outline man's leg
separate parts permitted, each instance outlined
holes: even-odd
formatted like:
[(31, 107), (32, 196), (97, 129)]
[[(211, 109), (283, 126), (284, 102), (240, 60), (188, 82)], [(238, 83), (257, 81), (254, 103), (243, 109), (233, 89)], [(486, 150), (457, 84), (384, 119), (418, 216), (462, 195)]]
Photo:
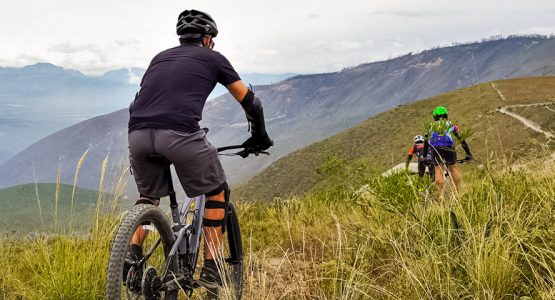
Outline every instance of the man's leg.
[(454, 163), (453, 165), (449, 165), (448, 168), (452, 179), (455, 185), (456, 190), (457, 192), (460, 191), (460, 187), (462, 182), (462, 176), (460, 171), (458, 167)]
[[(148, 235), (148, 231), (144, 231), (142, 224), (136, 229), (133, 235), (130, 244), (130, 248), (125, 257), (123, 273), (123, 280), (125, 283), (128, 279), (128, 275), (131, 274), (131, 281), (136, 283), (128, 288), (135, 289), (140, 289), (140, 285), (137, 285), (137, 279), (139, 283), (142, 276), (142, 270), (136, 270), (130, 274), (129, 272), (133, 264), (143, 258), (143, 245)], [(159, 205), (159, 199), (147, 197), (141, 194), (140, 198), (136, 201), (135, 205), (142, 204), (151, 204), (157, 206)]]
[[(134, 205), (143, 204), (150, 204), (158, 206), (160, 197), (167, 195), (168, 188), (165, 176), (165, 168), (161, 165), (152, 163), (147, 160), (147, 154), (156, 153), (154, 146), (154, 137), (158, 132), (154, 129), (143, 129), (133, 131), (128, 135), (129, 149), (129, 159), (130, 165), (140, 196)], [(142, 248), (145, 239), (148, 233), (140, 225), (135, 232), (131, 240), (133, 251), (139, 253), (137, 247)]]
[(428, 170), (430, 178), (433, 181), (435, 181), (435, 169), (434, 165), (430, 162), (428, 164)]
[(215, 195), (209, 196), (207, 198), (204, 217), (207, 220), (217, 222), (210, 226), (204, 226), (203, 229), (205, 237), (205, 259), (213, 259), (216, 257), (223, 239), (222, 223), (224, 218), (225, 210), (225, 192), (223, 191)]
[(418, 173), (419, 177), (423, 177), (425, 173), (426, 167), (426, 166), (423, 161), (418, 161)]
[(445, 166), (443, 165), (438, 165), (434, 167), (435, 171), (435, 183), (437, 187), (440, 194), (440, 197), (443, 197), (444, 190), (445, 184), (445, 177), (444, 172)]
[(205, 210), (203, 224), (203, 230), (205, 238), (204, 262), (199, 281), (200, 284), (208, 288), (216, 288), (222, 284), (220, 273), (216, 262), (223, 240), (223, 232), (222, 227), (225, 220), (225, 214), (226, 202), (229, 201), (229, 190), (226, 182), (215, 190), (206, 194)]
[[(139, 226), (135, 232), (131, 240), (131, 245), (135, 245), (142, 249), (142, 248), (144, 241), (148, 235), (148, 232), (144, 230), (142, 226)], [(142, 195), (136, 203), (136, 205), (139, 204), (151, 204), (157, 206), (159, 205), (160, 200), (156, 198), (152, 198)]]

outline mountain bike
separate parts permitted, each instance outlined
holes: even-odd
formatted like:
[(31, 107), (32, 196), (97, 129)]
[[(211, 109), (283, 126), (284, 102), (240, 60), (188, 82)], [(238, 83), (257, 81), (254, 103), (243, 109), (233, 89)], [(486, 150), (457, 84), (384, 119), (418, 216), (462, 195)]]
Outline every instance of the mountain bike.
[[(146, 157), (150, 162), (164, 165), (165, 179), (168, 184), (168, 193), (170, 201), (171, 222), (159, 207), (149, 204), (140, 204), (133, 207), (124, 217), (111, 246), (106, 285), (106, 299), (138, 299), (142, 297), (147, 300), (162, 299), (177, 299), (180, 290), (190, 297), (200, 285), (194, 278), (201, 247), (202, 229), (205, 201), (205, 195), (193, 198), (185, 198), (183, 205), (179, 208), (171, 177), (171, 162), (159, 154), (151, 154)], [(224, 288), (207, 290), (208, 299), (213, 299), (225, 293), (226, 298), (241, 299), (243, 278), (243, 251), (238, 216), (234, 205), (226, 200), (223, 231), (227, 232), (227, 242), (224, 242), (216, 258), (220, 275), (224, 284)], [(128, 262), (131, 266), (124, 275), (124, 265), (133, 235), (138, 228), (144, 230), (146, 237), (142, 248), (146, 250), (144, 257), (136, 261)], [(237, 145), (217, 148), (220, 155), (232, 156), (236, 155), (245, 158), (252, 154), (256, 155), (269, 153)], [(233, 153), (220, 153), (224, 151), (242, 149)]]

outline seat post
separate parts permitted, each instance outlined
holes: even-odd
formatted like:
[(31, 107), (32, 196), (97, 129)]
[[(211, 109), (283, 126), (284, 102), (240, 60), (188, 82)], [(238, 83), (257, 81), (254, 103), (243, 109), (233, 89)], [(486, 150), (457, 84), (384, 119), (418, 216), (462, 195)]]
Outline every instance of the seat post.
[(170, 206), (172, 214), (172, 217), (174, 224), (178, 224), (180, 220), (179, 221), (179, 217), (178, 204), (176, 198), (176, 194), (174, 190), (172, 177), (171, 174), (171, 168), (169, 164), (168, 164), (164, 166), (165, 170), (165, 175), (168, 186), (168, 193), (170, 200)]

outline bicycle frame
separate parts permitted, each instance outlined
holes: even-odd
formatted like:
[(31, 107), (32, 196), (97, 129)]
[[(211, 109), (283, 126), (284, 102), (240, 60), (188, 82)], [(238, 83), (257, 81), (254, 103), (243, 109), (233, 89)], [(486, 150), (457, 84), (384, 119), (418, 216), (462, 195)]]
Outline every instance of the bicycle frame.
[[(170, 199), (170, 206), (172, 218), (172, 226), (175, 240), (167, 256), (166, 264), (160, 278), (164, 278), (162, 285), (171, 290), (181, 287), (179, 281), (184, 280), (191, 280), (197, 265), (203, 226), (203, 221), (206, 198), (205, 195), (192, 198), (186, 197), (180, 210), (176, 197), (171, 176), (171, 163), (164, 164), (164, 173), (165, 179), (168, 184), (168, 195)], [(139, 263), (139, 267), (146, 262), (160, 244), (160, 238), (151, 248), (145, 256)], [(167, 274), (171, 264), (174, 259), (178, 259), (178, 267), (177, 274)], [(237, 254), (236, 249), (229, 249), (233, 253), (231, 263), (240, 263), (241, 258), (234, 258)], [(243, 146), (227, 146), (229, 147), (218, 148), (218, 152), (233, 149), (239, 149)], [(194, 286), (187, 286), (186, 290), (191, 293)], [(263, 151), (251, 152), (256, 155), (260, 153), (266, 154), (268, 153)], [(184, 221), (190, 216), (192, 219), (190, 223)], [(224, 216), (227, 216), (229, 208), (226, 208)], [(235, 154), (240, 156), (241, 151)], [(226, 217), (223, 218), (225, 223)]]
[[(189, 272), (193, 273), (198, 259), (200, 244), (200, 240), (202, 233), (202, 222), (204, 214), (205, 196), (203, 195), (193, 198), (186, 198), (182, 207), (178, 214), (176, 214), (172, 209), (172, 215), (178, 215), (180, 217), (174, 218), (172, 226), (174, 230), (175, 237), (175, 241), (168, 255), (168, 262), (164, 274), (167, 273), (167, 269), (171, 260), (176, 258), (178, 251), (180, 255), (184, 255), (188, 260), (186, 264), (191, 269), (187, 270), (178, 270), (181, 272), (191, 271)], [(185, 220), (188, 215), (192, 215), (192, 220), (191, 224), (183, 224), (182, 220)], [(194, 203), (193, 209), (190, 206)]]
[[(171, 285), (175, 278), (178, 280), (194, 274), (198, 258), (202, 233), (202, 222), (204, 215), (204, 210), (206, 197), (203, 195), (197, 197), (191, 198), (186, 197), (180, 210), (175, 193), (171, 176), (171, 165), (165, 165), (165, 176), (168, 183), (168, 189), (172, 219), (172, 226), (175, 240), (168, 254), (165, 267), (161, 277), (169, 280), (164, 280), (166, 285)], [(173, 259), (184, 259), (179, 264), (178, 274), (166, 274)], [(160, 238), (151, 248), (139, 264), (139, 266), (148, 260), (160, 244)], [(188, 216), (192, 216), (192, 222), (188, 224), (183, 224)], [(171, 275), (171, 279), (166, 276)], [(177, 288), (176, 284), (173, 288)]]

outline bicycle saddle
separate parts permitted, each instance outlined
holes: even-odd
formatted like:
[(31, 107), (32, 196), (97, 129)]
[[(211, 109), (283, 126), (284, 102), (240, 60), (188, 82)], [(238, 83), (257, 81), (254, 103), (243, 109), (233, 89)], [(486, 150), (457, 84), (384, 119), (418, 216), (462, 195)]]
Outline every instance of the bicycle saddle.
[(146, 160), (151, 163), (162, 165), (171, 165), (172, 163), (172, 162), (162, 155), (156, 153), (146, 154)]

